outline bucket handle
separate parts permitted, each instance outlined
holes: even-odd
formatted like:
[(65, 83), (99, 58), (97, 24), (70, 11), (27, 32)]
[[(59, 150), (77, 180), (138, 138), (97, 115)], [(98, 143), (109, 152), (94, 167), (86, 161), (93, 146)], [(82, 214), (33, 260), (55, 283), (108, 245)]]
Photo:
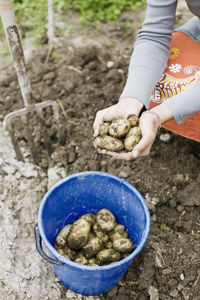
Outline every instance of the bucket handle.
[(42, 240), (39, 230), (39, 229), (37, 222), (34, 229), (35, 235), (36, 248), (38, 252), (42, 257), (45, 260), (49, 263), (58, 265), (59, 266), (63, 264), (61, 262), (50, 257), (45, 254), (42, 247)]

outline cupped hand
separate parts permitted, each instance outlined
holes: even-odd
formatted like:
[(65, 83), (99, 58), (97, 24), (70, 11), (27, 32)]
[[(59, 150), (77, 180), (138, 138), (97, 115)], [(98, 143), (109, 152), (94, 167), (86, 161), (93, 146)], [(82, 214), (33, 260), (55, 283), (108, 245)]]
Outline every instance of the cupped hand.
[(131, 114), (135, 114), (138, 116), (143, 106), (143, 105), (139, 100), (132, 98), (121, 98), (118, 103), (105, 109), (101, 110), (97, 112), (95, 120), (93, 124), (94, 134), (95, 138), (98, 134), (100, 125), (104, 122), (108, 122), (114, 120), (112, 119), (123, 117), (121, 118), (126, 118)]
[(142, 137), (140, 141), (134, 148), (132, 152), (120, 152), (120, 153), (103, 150), (98, 149), (98, 153), (106, 154), (116, 159), (125, 160), (129, 161), (136, 158), (145, 156), (149, 155), (150, 151), (150, 150), (155, 139), (157, 134), (157, 130), (159, 125), (158, 123), (158, 119), (154, 116), (150, 114), (146, 114), (142, 115), (139, 121), (139, 126), (141, 129), (142, 133)]
[(144, 114), (146, 115), (142, 115), (139, 122), (139, 126), (141, 130), (142, 134), (142, 137), (140, 141), (134, 148), (132, 152), (133, 158), (135, 158), (149, 155), (150, 153), (151, 148), (154, 142), (156, 137), (159, 124), (157, 117), (150, 114)]

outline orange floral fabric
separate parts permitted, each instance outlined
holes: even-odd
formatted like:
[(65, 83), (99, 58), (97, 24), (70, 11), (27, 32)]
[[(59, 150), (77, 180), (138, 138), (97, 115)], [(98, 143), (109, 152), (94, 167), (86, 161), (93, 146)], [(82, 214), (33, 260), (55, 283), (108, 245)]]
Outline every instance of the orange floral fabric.
[[(156, 86), (153, 92), (150, 103), (150, 108), (160, 104), (164, 100), (184, 91), (195, 83), (195, 82), (200, 81), (200, 43), (193, 40), (184, 33), (180, 32), (174, 32), (173, 37), (171, 41), (170, 56), (168, 60), (168, 64), (166, 69), (161, 79)], [(179, 125), (173, 120), (169, 121), (161, 126), (177, 134), (200, 142), (200, 112), (198, 112)]]

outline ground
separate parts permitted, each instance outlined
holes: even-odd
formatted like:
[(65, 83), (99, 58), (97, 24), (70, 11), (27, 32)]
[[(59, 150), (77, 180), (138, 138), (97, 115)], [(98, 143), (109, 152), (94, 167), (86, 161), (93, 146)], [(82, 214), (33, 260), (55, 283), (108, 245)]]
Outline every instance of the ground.
[[(200, 300), (200, 173), (200, 144), (196, 142), (176, 135), (163, 129), (160, 130), (149, 156), (129, 162), (117, 161), (97, 153), (93, 146), (93, 134), (92, 125), (97, 111), (115, 103), (121, 92), (125, 82), (129, 59), (136, 32), (142, 21), (144, 14), (144, 8), (141, 12), (123, 14), (116, 25), (105, 24), (99, 29), (93, 29), (85, 34), (80, 35), (79, 26), (73, 34), (63, 29), (64, 37), (58, 39), (54, 50), (48, 59), (48, 45), (43, 40), (43, 45), (31, 52), (27, 48), (28, 73), (30, 77), (34, 99), (37, 103), (50, 99), (58, 101), (60, 109), (60, 121), (55, 123), (50, 110), (45, 112), (47, 131), (54, 149), (45, 149), (43, 130), (39, 127), (36, 116), (30, 115), (30, 124), (36, 146), (40, 155), (39, 163), (35, 165), (31, 157), (24, 128), (18, 120), (16, 127), (17, 137), (26, 162), (17, 161), (8, 133), (3, 129), (3, 120), (7, 113), (23, 107), (19, 88), (14, 70), (11, 64), (8, 65), (6, 59), (1, 60), (2, 71), (0, 81), (0, 167), (0, 203), (1, 207), (0, 230), (1, 250), (0, 271), (0, 299), (5, 300), (57, 300), (78, 299), (163, 300)], [(45, 262), (36, 251), (34, 237), (34, 226), (37, 221), (37, 212), (42, 198), (48, 189), (58, 180), (68, 175), (89, 170), (95, 170), (108, 172), (124, 178), (136, 187), (146, 200), (151, 214), (151, 231), (145, 247), (134, 260), (123, 278), (114, 289), (103, 295), (85, 297), (66, 289), (55, 276), (52, 267)], [(177, 14), (178, 25), (190, 18), (182, 1)], [(75, 16), (68, 15), (66, 23), (75, 26)], [(128, 21), (132, 24), (130, 28), (125, 28), (124, 23)], [(53, 152), (48, 157), (47, 151)]]

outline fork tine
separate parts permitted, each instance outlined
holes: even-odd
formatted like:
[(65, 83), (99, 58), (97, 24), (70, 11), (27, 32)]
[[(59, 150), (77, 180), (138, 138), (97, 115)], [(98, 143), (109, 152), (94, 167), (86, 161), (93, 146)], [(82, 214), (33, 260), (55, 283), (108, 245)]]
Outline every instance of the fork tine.
[(51, 146), (51, 142), (49, 136), (47, 132), (46, 126), (44, 120), (45, 119), (40, 118), (39, 114), (38, 116), (40, 123), (40, 125), (42, 129), (43, 133), (44, 144), (49, 156), (51, 156), (51, 155), (53, 152), (53, 147)]
[(15, 133), (11, 125), (8, 129), (9, 134), (14, 148), (16, 155), (17, 159), (24, 162), (24, 159), (21, 151), (16, 138), (15, 135)]
[(23, 122), (25, 125), (25, 130), (26, 132), (28, 145), (32, 155), (33, 159), (36, 165), (37, 164), (38, 164), (40, 160), (39, 154), (37, 150), (36, 149), (35, 145), (33, 141), (33, 139), (30, 128), (29, 119), (28, 117), (27, 119), (27, 115), (26, 115), (22, 117)]

